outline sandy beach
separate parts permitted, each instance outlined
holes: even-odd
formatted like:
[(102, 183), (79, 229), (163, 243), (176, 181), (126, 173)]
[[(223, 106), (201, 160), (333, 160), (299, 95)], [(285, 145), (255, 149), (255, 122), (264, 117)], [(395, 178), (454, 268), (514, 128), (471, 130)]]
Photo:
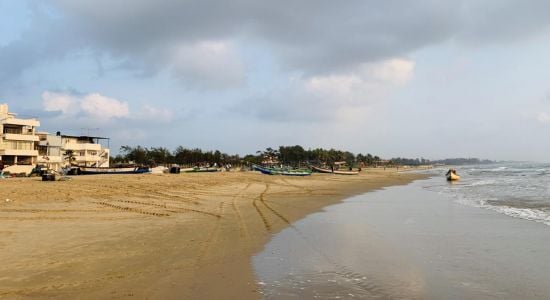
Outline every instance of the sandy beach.
[(59, 299), (200, 299), (260, 299), (251, 265), (251, 257), (269, 241), (271, 236), (298, 219), (348, 197), (383, 187), (408, 183), (422, 175), (378, 169), (370, 169), (358, 176), (339, 176), (319, 174), (304, 178), (259, 175), (255, 172), (229, 172), (197, 174), (102, 175), (73, 177), (70, 181), (43, 182), (38, 178), (16, 178), (0, 181), (0, 299), (54, 298)]

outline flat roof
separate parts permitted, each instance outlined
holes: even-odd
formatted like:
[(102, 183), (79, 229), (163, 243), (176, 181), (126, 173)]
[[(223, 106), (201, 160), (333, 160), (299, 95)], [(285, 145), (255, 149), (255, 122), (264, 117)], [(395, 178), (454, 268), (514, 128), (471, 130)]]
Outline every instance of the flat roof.
[(62, 133), (61, 137), (75, 138), (82, 139), (101, 139), (108, 140), (111, 138), (103, 137), (94, 136), (76, 135), (63, 135)]

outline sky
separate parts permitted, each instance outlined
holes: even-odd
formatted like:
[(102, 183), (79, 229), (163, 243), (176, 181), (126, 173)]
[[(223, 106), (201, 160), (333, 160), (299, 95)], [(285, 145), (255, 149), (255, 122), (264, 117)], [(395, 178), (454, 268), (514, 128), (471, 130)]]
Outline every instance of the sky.
[(281, 145), (301, 145), (305, 148), (335, 148), (358, 153), (369, 153), (385, 158), (400, 157), (438, 159), (454, 157), (473, 157), (503, 160), (550, 161), (550, 1), (474, 0), (439, 1), (433, 0), (401, 1), (348, 0), (343, 2), (319, 0), (281, 1), (234, 0), (230, 1), (142, 0), (125, 1), (109, 0), (54, 0), (48, 1), (0, 0), (0, 103), (7, 103), (18, 115), (40, 118), (41, 131), (108, 136), (114, 153), (123, 145), (174, 148), (178, 146), (243, 154)]

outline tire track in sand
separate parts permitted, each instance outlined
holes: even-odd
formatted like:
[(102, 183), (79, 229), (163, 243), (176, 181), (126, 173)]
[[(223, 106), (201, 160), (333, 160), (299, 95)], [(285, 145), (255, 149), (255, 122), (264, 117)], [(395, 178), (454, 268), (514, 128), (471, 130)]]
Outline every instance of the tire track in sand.
[(272, 228), (271, 224), (268, 220), (263, 212), (262, 212), (256, 203), (259, 199), (261, 202), (269, 188), (269, 183), (265, 183), (265, 188), (263, 192), (257, 197), (256, 196), (252, 202), (252, 204), (256, 210), (262, 221), (267, 232), (271, 232)]
[(249, 240), (250, 235), (248, 229), (240, 211), (236, 203), (236, 199), (243, 195), (244, 192), (249, 189), (249, 187), (253, 184), (249, 182), (247, 182), (246, 186), (237, 193), (232, 199), (231, 203), (231, 207), (237, 220), (239, 227), (239, 235), (242, 239), (243, 237), (247, 240)]
[[(230, 206), (237, 220), (239, 228), (240, 236), (243, 236), (247, 239), (249, 239), (249, 233), (248, 229), (240, 212), (236, 203), (236, 199), (246, 191), (252, 184), (247, 182), (247, 185), (234, 195), (231, 199)], [(212, 247), (216, 242), (221, 230), (222, 226), (221, 220), (218, 220), (214, 227), (210, 232), (208, 237), (204, 243), (204, 245), (199, 252), (199, 254), (196, 260), (197, 265), (202, 261)], [(221, 201), (218, 207), (218, 213), (220, 216), (224, 216), (226, 204), (224, 201)], [(227, 196), (227, 193), (222, 195)]]
[(266, 184), (266, 189), (260, 195), (260, 202), (271, 212), (276, 216), (280, 218), (282, 221), (288, 225), (292, 226), (291, 222), (283, 215), (266, 203), (265, 196), (269, 188), (269, 186), (270, 185)]
[(218, 205), (218, 215), (221, 217), (216, 220), (213, 229), (209, 233), (207, 239), (203, 242), (203, 246), (200, 248), (199, 252), (195, 261), (195, 267), (198, 267), (213, 245), (217, 239), (219, 235), (221, 228), (221, 220), (225, 210), (225, 202), (221, 201)]

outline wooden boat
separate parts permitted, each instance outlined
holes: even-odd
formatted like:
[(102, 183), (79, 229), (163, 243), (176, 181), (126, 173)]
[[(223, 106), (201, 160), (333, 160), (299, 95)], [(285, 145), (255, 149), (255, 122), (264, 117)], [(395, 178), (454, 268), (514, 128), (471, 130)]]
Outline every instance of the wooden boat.
[(151, 172), (149, 167), (139, 166), (133, 167), (117, 167), (113, 168), (97, 167), (81, 167), (75, 168), (70, 172), (80, 175), (85, 175), (108, 174), (142, 174)]
[(312, 172), (309, 170), (304, 170), (296, 169), (294, 170), (280, 170), (278, 171), (280, 175), (289, 176), (310, 176)]
[(218, 168), (214, 167), (191, 167), (193, 168), (188, 168), (180, 169), (180, 172), (188, 173), (203, 172), (217, 172), (218, 170)]
[(252, 165), (253, 169), (262, 173), (263, 174), (270, 175), (274, 175), (273, 170), (271, 168), (263, 167), (256, 165)]
[(451, 169), (446, 173), (446, 177), (448, 181), (455, 181), (460, 179), (460, 176), (456, 174), (456, 170), (452, 169)]
[(311, 171), (307, 170), (296, 170), (280, 168), (274, 168), (264, 167), (256, 165), (253, 165), (253, 169), (259, 171), (263, 174), (272, 175), (296, 176), (307, 176), (311, 175)]
[(342, 175), (358, 175), (359, 173), (359, 171), (350, 171), (334, 170), (328, 169), (312, 166), (312, 170), (322, 173), (328, 173)]

